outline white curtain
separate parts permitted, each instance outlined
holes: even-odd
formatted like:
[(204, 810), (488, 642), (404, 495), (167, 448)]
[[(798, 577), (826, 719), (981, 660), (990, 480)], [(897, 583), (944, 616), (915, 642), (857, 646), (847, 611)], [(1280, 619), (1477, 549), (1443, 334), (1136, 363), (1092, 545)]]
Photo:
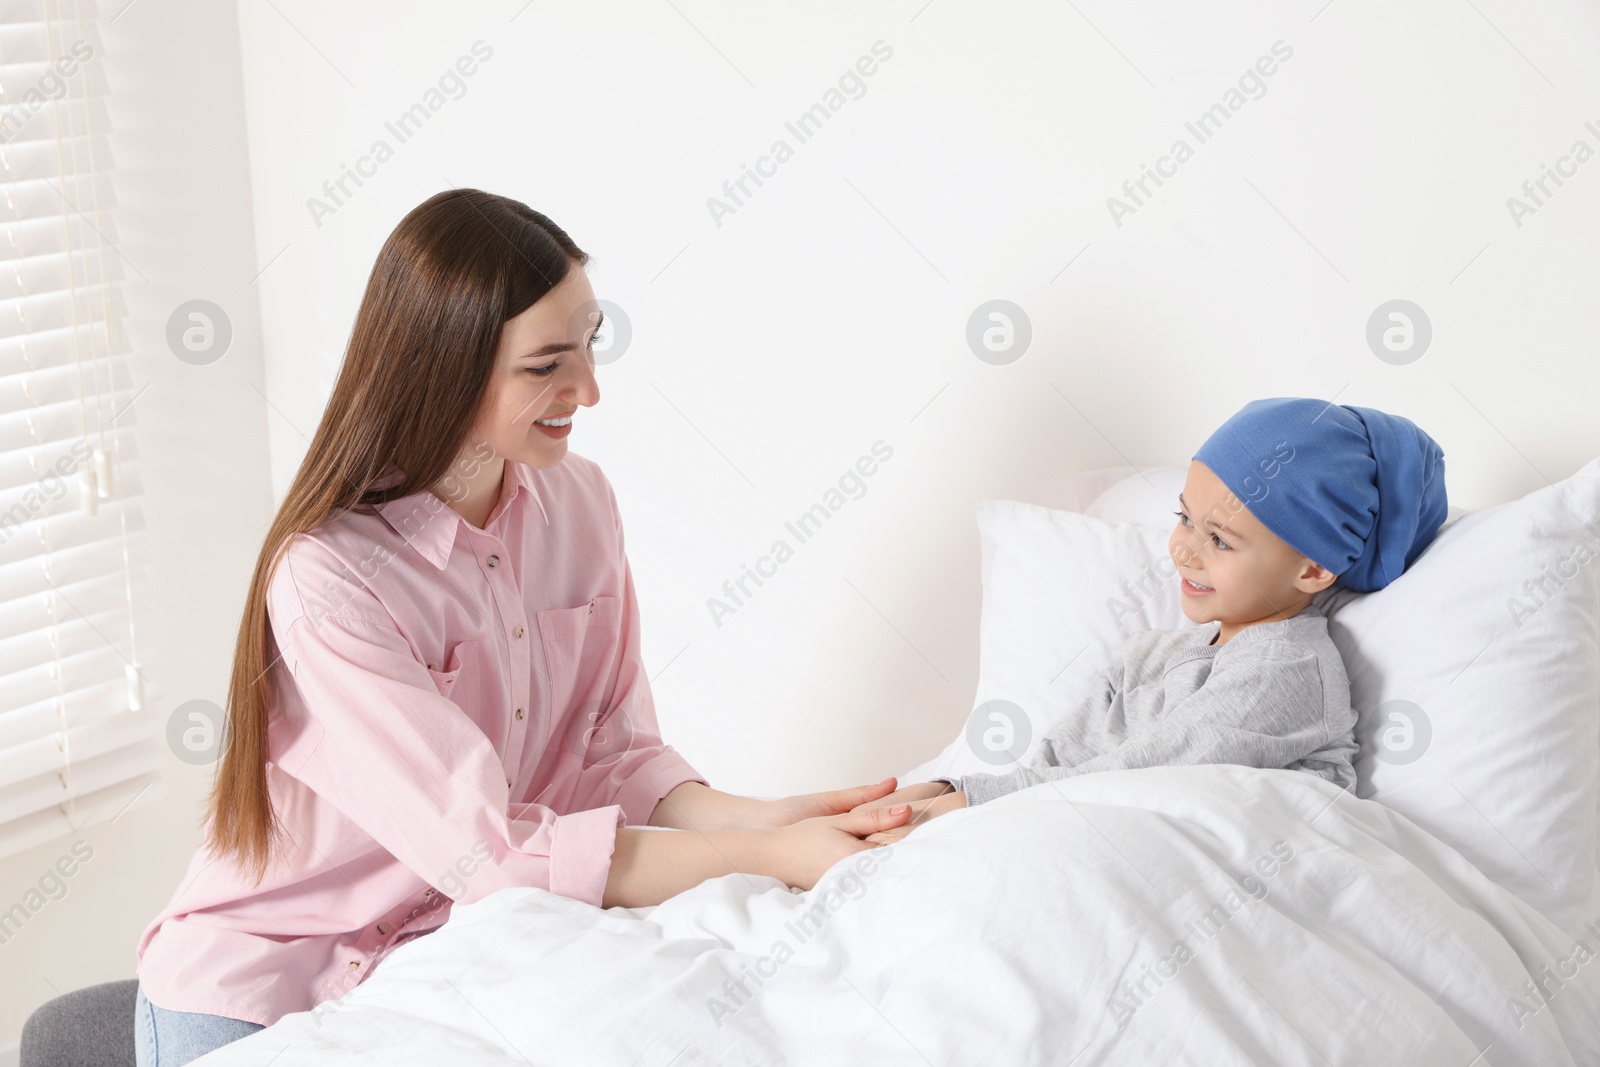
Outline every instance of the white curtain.
[(42, 0), (0, 0), (0, 422), (0, 857), (68, 835), (166, 795), (158, 773), (160, 729), (144, 710), (149, 603), (136, 445), (137, 389), (127, 366), (120, 285), (138, 270), (119, 253), (105, 105), (107, 78), (92, 4)]

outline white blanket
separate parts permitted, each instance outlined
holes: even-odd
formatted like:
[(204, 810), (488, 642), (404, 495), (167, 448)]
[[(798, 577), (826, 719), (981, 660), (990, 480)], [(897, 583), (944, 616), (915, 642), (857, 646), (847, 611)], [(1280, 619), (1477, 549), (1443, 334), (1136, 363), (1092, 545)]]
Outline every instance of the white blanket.
[(205, 1067), (366, 1063), (397, 1065), (984, 1064), (1418, 1065), (1555, 1067), (1600, 1064), (1600, 913), (1588, 929), (1562, 930), (1403, 817), (1303, 772), (1203, 765), (1108, 772), (1038, 786), (932, 820), (899, 843), (836, 864), (810, 893), (791, 890), (772, 877), (733, 875), (708, 881), (653, 908), (600, 910), (538, 889), (506, 890), (455, 912), (442, 929), (400, 947), (345, 999), (299, 1014), (194, 1062)]

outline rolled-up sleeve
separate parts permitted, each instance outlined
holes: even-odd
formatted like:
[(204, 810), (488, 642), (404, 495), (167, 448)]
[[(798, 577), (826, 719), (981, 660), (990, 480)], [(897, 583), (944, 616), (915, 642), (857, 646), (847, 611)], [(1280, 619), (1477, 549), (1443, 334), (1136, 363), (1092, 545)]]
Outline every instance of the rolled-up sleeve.
[(282, 662), (272, 668), (285, 741), (274, 753), (276, 765), (334, 806), (419, 877), (432, 885), (462, 887), (457, 903), (471, 903), (505, 887), (532, 886), (600, 906), (624, 809), (619, 802), (564, 814), (534, 803), (512, 806), (500, 757), (480, 728), (456, 704), (440, 694), (428, 672), (377, 600), (359, 586), (347, 587), (338, 613), (308, 612), (297, 589), (322, 589), (337, 566), (298, 543), (281, 562), (269, 595), (269, 617)]

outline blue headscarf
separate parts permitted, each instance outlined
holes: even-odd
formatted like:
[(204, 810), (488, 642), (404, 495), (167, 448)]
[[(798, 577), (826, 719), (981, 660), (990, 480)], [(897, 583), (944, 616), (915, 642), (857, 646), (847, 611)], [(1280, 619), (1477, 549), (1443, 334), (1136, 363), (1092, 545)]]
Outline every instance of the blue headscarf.
[(1301, 554), (1338, 575), (1338, 584), (1362, 593), (1382, 589), (1399, 576), (1432, 541), (1448, 512), (1442, 452), (1436, 441), (1409, 420), (1371, 408), (1335, 404), (1311, 398), (1271, 398), (1251, 401), (1212, 434), (1193, 457), (1210, 469), (1263, 525)]

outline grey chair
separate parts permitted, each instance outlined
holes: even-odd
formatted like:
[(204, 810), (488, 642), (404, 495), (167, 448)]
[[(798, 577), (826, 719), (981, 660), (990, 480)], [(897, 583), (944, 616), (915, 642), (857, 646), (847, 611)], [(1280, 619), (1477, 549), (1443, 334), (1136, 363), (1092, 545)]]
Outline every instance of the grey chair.
[(25, 1022), (20, 1041), (20, 1067), (135, 1067), (134, 1012), (138, 985), (137, 978), (100, 984), (69, 992), (47, 1002), (34, 1011)]

